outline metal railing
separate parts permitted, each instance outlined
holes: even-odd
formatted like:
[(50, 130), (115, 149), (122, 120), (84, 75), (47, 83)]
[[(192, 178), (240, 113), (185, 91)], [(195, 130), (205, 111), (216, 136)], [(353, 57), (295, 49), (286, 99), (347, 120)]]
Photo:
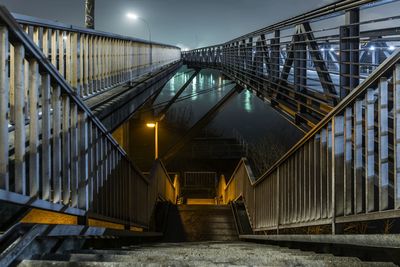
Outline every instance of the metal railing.
[(211, 67), (220, 69), (235, 81), (244, 86), (256, 91), (258, 96), (269, 101), (278, 110), (304, 130), (309, 130), (319, 122), (342, 99), (347, 95), (390, 55), (400, 43), (397, 29), (400, 25), (400, 16), (393, 10), (400, 10), (400, 1), (382, 0), (378, 1), (368, 0), (343, 0), (275, 24), (219, 45), (196, 49), (182, 53), (185, 63), (205, 67)]
[(76, 93), (84, 98), (91, 96), (108, 89), (133, 80), (138, 77), (180, 60), (181, 56), (180, 48), (174, 46), (108, 33), (77, 27), (56, 22), (17, 14), (13, 15), (25, 31), (59, 72), (71, 85)]
[(156, 160), (150, 173), (150, 177), (154, 182), (151, 190), (149, 196), (149, 203), (155, 203), (159, 199), (164, 201), (168, 201), (175, 204), (180, 194), (180, 184), (179, 179), (177, 175), (174, 176), (174, 179), (171, 178), (162, 161), (160, 160)]
[[(168, 194), (157, 187), (157, 183), (165, 182), (165, 176), (153, 176), (147, 180), (130, 161), (125, 153), (101, 123), (83, 102), (74, 89), (28, 35), (23, 30), (18, 23), (5, 7), (0, 7), (0, 200), (27, 206), (81, 216), (98, 216), (123, 222), (130, 225), (148, 226), (151, 210), (155, 203), (148, 197), (156, 192), (171, 200), (170, 193), (175, 189), (170, 186)], [(29, 106), (24, 101), (29, 101)]]
[(253, 176), (245, 160), (241, 161), (228, 183), (224, 186), (224, 181), (220, 182), (219, 195), (223, 197), (225, 204), (240, 197), (244, 199), (254, 231), (272, 230), (277, 231), (281, 229), (321, 225), (331, 225), (332, 233), (338, 233), (338, 226), (346, 223), (396, 218), (400, 217), (400, 66), (400, 49), (398, 49), (340, 103), (298, 143), (257, 180)]
[(217, 173), (215, 172), (196, 172), (190, 171), (192, 172), (185, 172), (184, 174), (184, 178), (183, 187), (188, 188), (215, 188), (217, 180)]

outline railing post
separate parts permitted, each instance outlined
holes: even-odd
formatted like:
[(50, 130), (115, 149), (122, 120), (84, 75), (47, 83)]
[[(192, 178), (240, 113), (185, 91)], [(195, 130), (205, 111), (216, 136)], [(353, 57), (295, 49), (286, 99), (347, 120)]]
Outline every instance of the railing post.
[(38, 112), (39, 90), (39, 75), (38, 64), (36, 60), (32, 60), (28, 63), (30, 64), (29, 71), (30, 69), (29, 78), (29, 99), (30, 103), (29, 108), (29, 115), (30, 119), (29, 128), (29, 195), (33, 197), (37, 196), (39, 189), (39, 170), (39, 156), (38, 152), (39, 142), (39, 123)]
[(26, 136), (25, 127), (25, 116), (24, 93), (25, 89), (24, 78), (24, 62), (25, 50), (23, 44), (17, 44), (14, 48), (15, 57), (14, 74), (14, 97), (15, 125), (15, 167), (15, 192), (25, 195), (26, 193), (26, 179), (25, 156), (25, 134)]
[(354, 107), (354, 168), (353, 166), (354, 172), (354, 209), (355, 213), (360, 213), (364, 211), (363, 194), (363, 100), (356, 100)]
[(70, 126), (70, 99), (68, 95), (63, 95), (62, 98), (63, 113), (62, 118), (62, 147), (62, 184), (63, 188), (62, 195), (62, 203), (65, 205), (69, 204), (70, 199), (71, 177), (71, 155)]
[(379, 174), (379, 211), (385, 210), (389, 208), (389, 143), (389, 122), (388, 99), (388, 83), (387, 78), (380, 78), (379, 89), (378, 119), (379, 127), (378, 138), (379, 146), (379, 160), (378, 164)]
[(277, 234), (279, 234), (280, 218), (281, 214), (280, 201), (281, 195), (280, 197), (281, 192), (280, 181), (280, 166), (278, 166), (277, 171), (277, 180), (276, 187), (277, 185), (276, 192), (276, 229)]
[[(9, 190), (9, 168), (8, 164), (9, 160), (8, 155), (9, 145), (8, 134), (9, 114), (10, 116), (9, 103), (9, 90), (10, 82), (8, 77), (9, 67), (8, 62), (7, 64), (9, 47), (8, 31), (5, 26), (0, 26), (0, 189)], [(12, 75), (10, 79), (13, 79)]]
[(87, 210), (88, 204), (88, 152), (87, 154), (88, 143), (87, 116), (85, 112), (79, 111), (78, 114), (78, 129), (79, 133), (78, 142), (78, 147), (79, 151), (77, 160), (79, 165), (78, 168), (78, 208), (85, 210)]
[(375, 135), (374, 124), (375, 110), (374, 112), (375, 101), (374, 90), (369, 88), (366, 95), (365, 122), (365, 167), (366, 187), (365, 185), (366, 195), (365, 199), (366, 201), (366, 212), (371, 212), (375, 210), (375, 181), (376, 177), (375, 172)]
[(397, 64), (393, 73), (393, 91), (394, 89), (393, 96), (393, 115), (394, 127), (393, 125), (394, 135), (393, 133), (394, 138), (393, 143), (394, 141), (394, 161), (393, 159), (394, 165), (394, 209), (400, 209), (400, 100), (400, 64)]
[(333, 118), (332, 123), (333, 158), (332, 179), (332, 233), (336, 234), (340, 232), (340, 230), (336, 224), (336, 217), (344, 215), (344, 197), (343, 193), (344, 189), (344, 129), (344, 119), (343, 115), (338, 115)]
[(53, 114), (52, 118), (53, 124), (52, 122), (53, 130), (53, 142), (52, 167), (53, 173), (52, 171), (53, 187), (53, 202), (58, 203), (61, 201), (61, 142), (60, 138), (61, 132), (61, 102), (60, 98), (61, 90), (60, 86), (54, 86), (52, 94), (52, 100)]
[(345, 109), (344, 120), (344, 170), (344, 189), (343, 187), (344, 195), (344, 214), (347, 215), (353, 214), (354, 209), (353, 200), (354, 173), (352, 169), (353, 159), (353, 122), (352, 124), (353, 109), (351, 105)]
[(50, 188), (51, 166), (50, 143), (51, 127), (50, 122), (50, 76), (47, 74), (42, 74), (42, 81), (41, 85), (42, 91), (41, 90), (42, 105), (42, 164), (42, 199), (48, 200), (50, 196)]
[(78, 109), (76, 103), (71, 103), (71, 114), (70, 112), (71, 120), (70, 132), (71, 136), (70, 138), (71, 146), (71, 201), (71, 206), (75, 208), (78, 204), (78, 185), (79, 173), (78, 156), (79, 158), (78, 151)]

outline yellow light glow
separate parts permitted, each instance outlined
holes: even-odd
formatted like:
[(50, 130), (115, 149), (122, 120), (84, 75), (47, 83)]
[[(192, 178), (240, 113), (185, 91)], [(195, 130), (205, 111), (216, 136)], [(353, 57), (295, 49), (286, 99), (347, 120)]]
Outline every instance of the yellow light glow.
[(157, 125), (154, 123), (147, 123), (146, 126), (150, 128), (153, 128)]

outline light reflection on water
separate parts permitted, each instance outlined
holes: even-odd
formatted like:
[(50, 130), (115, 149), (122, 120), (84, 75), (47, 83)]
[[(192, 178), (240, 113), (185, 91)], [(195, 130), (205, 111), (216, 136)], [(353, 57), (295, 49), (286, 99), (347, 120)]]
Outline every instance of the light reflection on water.
[[(234, 128), (247, 140), (251, 142), (267, 136), (275, 137), (279, 137), (282, 131), (290, 132), (284, 136), (290, 136), (291, 140), (280, 140), (284, 142), (294, 143), (302, 137), (302, 132), (286, 120), (277, 112), (266, 103), (260, 99), (248, 90), (243, 90), (240, 94), (233, 97), (216, 116), (207, 128), (212, 129), (214, 133), (219, 133), (226, 137), (231, 137)], [(190, 121), (191, 126), (199, 119), (227, 93), (235, 86), (232, 82), (223, 78), (220, 72), (213, 70), (202, 70), (182, 94), (180, 97), (189, 96), (188, 100), (178, 102), (172, 105), (172, 108), (179, 110), (181, 108), (188, 108), (192, 110)], [(169, 100), (189, 78), (192, 73), (186, 67), (182, 67), (175, 77), (174, 81), (169, 82), (166, 87), (169, 90), (163, 90), (156, 101), (157, 103)], [(193, 95), (203, 90), (210, 90), (210, 92)], [(186, 74), (182, 75), (185, 71)]]
[(252, 93), (251, 95), (250, 91), (246, 90), (244, 93), (245, 97), (244, 105), (244, 109), (248, 112), (251, 113), (253, 108), (252, 105), (252, 100), (251, 102)]

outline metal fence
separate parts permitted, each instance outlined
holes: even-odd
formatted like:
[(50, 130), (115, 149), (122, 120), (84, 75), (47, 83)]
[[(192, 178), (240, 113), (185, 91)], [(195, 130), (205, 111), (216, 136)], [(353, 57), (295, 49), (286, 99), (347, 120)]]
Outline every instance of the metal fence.
[[(14, 16), (28, 35), (42, 51), (52, 64), (57, 68), (60, 73), (81, 97), (86, 98), (113, 87), (133, 80), (138, 77), (180, 60), (181, 56), (180, 48), (174, 46), (158, 43), (92, 30), (86, 29), (51, 21), (15, 14)], [(28, 69), (29, 65), (24, 67)]]
[(331, 224), (333, 234), (337, 230), (337, 226), (344, 223), (398, 218), (400, 214), (400, 66), (400, 49), (398, 49), (340, 103), (315, 127), (268, 171), (255, 181), (244, 159), (239, 165), (226, 186), (220, 186), (220, 194), (226, 203), (242, 196), (244, 200), (255, 231), (274, 230), (307, 226)]
[(400, 17), (396, 11), (400, 9), (400, 2), (384, 0), (377, 1), (359, 0), (355, 1), (343, 0), (275, 24), (219, 45), (196, 49), (182, 53), (185, 63), (205, 67), (212, 67), (220, 69), (238, 83), (250, 89), (255, 90), (260, 97), (270, 102), (278, 110), (293, 121), (303, 129), (308, 130), (317, 124), (338, 103), (355, 88), (394, 51), (400, 42), (397, 29), (400, 25)]
[(217, 174), (214, 172), (185, 172), (184, 175), (184, 180), (183, 187), (188, 188), (215, 188), (216, 186), (217, 178)]
[[(145, 227), (149, 225), (149, 220), (154, 198), (148, 197), (155, 192), (164, 195), (166, 199), (173, 199), (170, 195), (174, 188), (170, 187), (168, 193), (157, 187), (157, 183), (166, 183), (166, 176), (155, 176), (147, 179), (132, 164), (118, 144), (76, 93), (75, 83), (70, 84), (33, 41), (23, 30), (6, 8), (0, 6), (0, 200), (28, 206), (82, 216), (92, 214), (111, 219), (116, 219), (126, 223)], [(126, 69), (116, 69), (115, 75), (126, 74)], [(69, 69), (76, 71), (77, 65), (72, 65)], [(40, 36), (36, 33), (34, 39)]]

